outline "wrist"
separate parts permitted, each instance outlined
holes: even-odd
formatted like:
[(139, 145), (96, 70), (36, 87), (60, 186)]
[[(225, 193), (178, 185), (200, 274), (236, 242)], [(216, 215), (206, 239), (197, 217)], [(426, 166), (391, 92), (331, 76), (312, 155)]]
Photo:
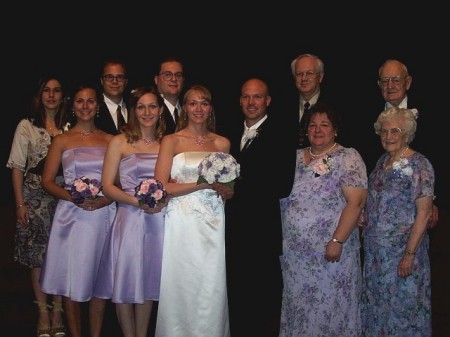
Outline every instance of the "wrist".
[(332, 238), (332, 240), (330, 240), (334, 243), (337, 243), (341, 245), (342, 245), (345, 243), (341, 241), (336, 238)]
[(404, 255), (407, 255), (414, 256), (415, 254), (416, 253), (408, 250), (405, 250)]
[(21, 203), (17, 205), (16, 208), (17, 209), (21, 208), (21, 207), (25, 206), (25, 203)]

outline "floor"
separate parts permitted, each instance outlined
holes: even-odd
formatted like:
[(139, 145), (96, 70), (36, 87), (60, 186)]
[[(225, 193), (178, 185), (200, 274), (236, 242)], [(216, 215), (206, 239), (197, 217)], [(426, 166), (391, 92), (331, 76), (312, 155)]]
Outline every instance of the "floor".
[[(0, 215), (3, 220), (0, 229), (0, 265), (1, 269), (0, 280), (0, 321), (1, 331), (10, 331), (13, 336), (24, 337), (35, 337), (35, 326), (37, 318), (33, 296), (29, 281), (29, 274), (28, 269), (22, 267), (13, 261), (12, 257), (15, 214), (14, 207), (0, 206)], [(450, 337), (450, 292), (448, 288), (450, 284), (450, 213), (440, 211), (440, 223), (430, 231), (431, 241), (431, 247), (430, 252), (432, 268), (432, 301), (433, 337)], [(104, 324), (103, 337), (120, 337), (121, 333), (116, 319), (113, 305), (108, 303)], [(148, 335), (153, 337), (155, 320), (153, 316), (151, 323), (151, 330)]]

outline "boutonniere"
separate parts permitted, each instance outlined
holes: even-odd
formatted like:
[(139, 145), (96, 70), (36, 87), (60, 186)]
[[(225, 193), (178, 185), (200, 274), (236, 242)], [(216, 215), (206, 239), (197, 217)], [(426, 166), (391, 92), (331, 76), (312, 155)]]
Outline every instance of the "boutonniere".
[(258, 129), (246, 129), (244, 133), (244, 143), (245, 143), (252, 140), (258, 136)]

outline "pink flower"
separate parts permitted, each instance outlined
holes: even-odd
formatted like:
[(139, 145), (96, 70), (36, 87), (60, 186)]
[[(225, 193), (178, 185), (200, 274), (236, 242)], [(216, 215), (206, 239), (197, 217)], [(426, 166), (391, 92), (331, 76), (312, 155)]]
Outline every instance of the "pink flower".
[(327, 155), (327, 156), (321, 159), (314, 163), (313, 168), (314, 176), (317, 177), (321, 176), (330, 172), (331, 170), (330, 164), (331, 160), (331, 156)]

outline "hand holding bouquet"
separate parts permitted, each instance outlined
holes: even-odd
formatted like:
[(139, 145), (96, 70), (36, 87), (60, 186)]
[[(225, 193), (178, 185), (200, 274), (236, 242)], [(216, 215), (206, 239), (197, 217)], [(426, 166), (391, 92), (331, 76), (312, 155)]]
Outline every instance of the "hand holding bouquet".
[(96, 179), (92, 179), (85, 176), (81, 176), (73, 181), (72, 185), (70, 187), (70, 191), (72, 199), (74, 203), (79, 204), (83, 203), (87, 199), (95, 199), (99, 197), (99, 193), (101, 192), (102, 188), (100, 181)]
[(153, 177), (145, 179), (138, 184), (135, 188), (135, 195), (139, 200), (139, 205), (142, 206), (146, 204), (151, 208), (156, 208), (158, 204), (163, 204), (167, 196), (167, 192), (164, 186), (160, 181), (153, 178)]

